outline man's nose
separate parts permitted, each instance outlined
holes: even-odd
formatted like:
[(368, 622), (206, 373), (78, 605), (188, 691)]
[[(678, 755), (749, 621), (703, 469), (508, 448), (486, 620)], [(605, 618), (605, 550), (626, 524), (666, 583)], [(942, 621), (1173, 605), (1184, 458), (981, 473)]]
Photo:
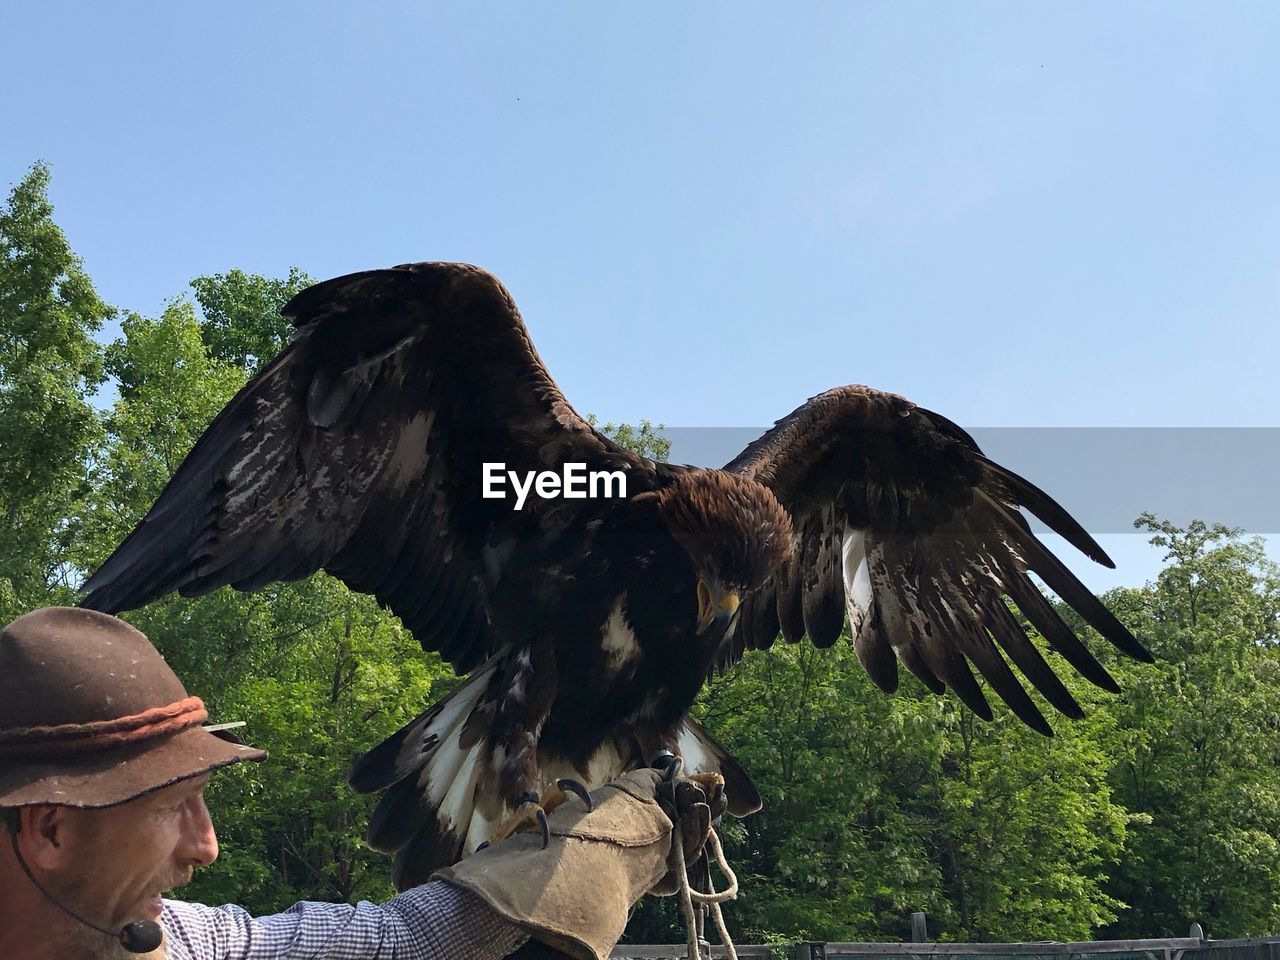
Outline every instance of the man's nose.
[(197, 796), (192, 798), (185, 812), (183, 830), (179, 848), (176, 852), (181, 861), (192, 866), (206, 866), (215, 861), (219, 853), (218, 842), (208, 809), (202, 797)]

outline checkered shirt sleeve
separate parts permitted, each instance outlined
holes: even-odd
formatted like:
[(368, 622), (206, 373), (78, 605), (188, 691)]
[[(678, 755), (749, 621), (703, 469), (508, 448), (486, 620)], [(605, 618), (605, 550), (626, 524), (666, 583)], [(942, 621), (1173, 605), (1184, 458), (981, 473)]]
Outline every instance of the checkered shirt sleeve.
[(301, 902), (281, 914), (256, 918), (238, 906), (209, 907), (201, 904), (164, 900), (162, 921), (169, 960), (362, 960), (499, 960), (524, 943), (529, 937), (473, 895), (436, 880), (410, 890), (381, 905), (363, 901), (355, 905)]

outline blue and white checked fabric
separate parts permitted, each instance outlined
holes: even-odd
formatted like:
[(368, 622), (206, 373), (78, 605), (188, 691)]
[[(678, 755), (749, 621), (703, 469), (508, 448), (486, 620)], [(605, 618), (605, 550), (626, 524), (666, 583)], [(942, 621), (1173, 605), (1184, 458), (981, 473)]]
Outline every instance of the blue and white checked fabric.
[(434, 881), (412, 889), (381, 905), (363, 901), (355, 905), (301, 902), (280, 914), (256, 918), (238, 906), (211, 907), (200, 904), (164, 900), (161, 923), (165, 931), (168, 960), (446, 960), (499, 960), (527, 941), (529, 935), (506, 921), (478, 898), (443, 882)]

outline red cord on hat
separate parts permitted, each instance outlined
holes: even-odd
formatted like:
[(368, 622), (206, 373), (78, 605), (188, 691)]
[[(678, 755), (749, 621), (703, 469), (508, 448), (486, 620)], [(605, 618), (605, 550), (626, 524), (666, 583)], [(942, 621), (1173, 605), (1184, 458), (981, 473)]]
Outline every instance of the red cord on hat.
[(200, 697), (192, 696), (168, 705), (149, 709), (140, 713), (107, 720), (16, 728), (0, 731), (0, 753), (37, 751), (42, 754), (59, 754), (120, 746), (176, 732), (203, 723), (209, 715)]

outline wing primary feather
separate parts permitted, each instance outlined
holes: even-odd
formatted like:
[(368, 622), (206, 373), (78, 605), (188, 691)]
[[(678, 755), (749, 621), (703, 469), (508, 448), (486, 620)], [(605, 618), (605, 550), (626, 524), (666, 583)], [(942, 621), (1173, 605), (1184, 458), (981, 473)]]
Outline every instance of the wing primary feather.
[(183, 537), (194, 533), (200, 524), (187, 522), (175, 537), (167, 539), (154, 535), (157, 529), (143, 521), (102, 568), (85, 582), (84, 589), (88, 592), (80, 604), (86, 608), (112, 613), (146, 604), (177, 588), (189, 575), (191, 563), (183, 549)]
[(866, 554), (864, 534), (846, 528), (841, 551), (841, 566), (843, 574), (843, 589), (854, 649), (863, 668), (878, 687), (888, 693), (894, 693), (900, 684), (897, 660), (878, 613), (877, 599), (873, 593), (870, 580), (870, 565)]
[(1083, 719), (1084, 711), (1041, 655), (1016, 621), (1002, 599), (992, 597), (987, 604), (984, 621), (991, 634), (1031, 683), (1059, 712), (1072, 719)]
[(807, 533), (800, 578), (803, 584), (802, 615), (806, 633), (817, 648), (830, 648), (840, 636), (845, 621), (845, 598), (841, 563), (842, 539), (837, 533), (833, 517), (829, 508), (821, 517), (815, 519)]
[(899, 659), (909, 672), (918, 679), (935, 695), (942, 695), (946, 689), (946, 684), (938, 678), (925, 662), (919, 651), (914, 646), (902, 646), (896, 648)]
[(1091, 592), (1034, 536), (1026, 522), (1020, 515), (1008, 511), (984, 493), (983, 498), (1006, 521), (1005, 530), (1011, 534), (1029, 569), (1037, 573), (1054, 592), (1118, 649), (1139, 662), (1155, 662), (1152, 655), (1096, 596)]
[(999, 484), (1007, 488), (1015, 501), (1026, 508), (1053, 530), (1091, 559), (1106, 567), (1114, 569), (1115, 563), (1091, 535), (1059, 504), (1045, 492), (1022, 477), (982, 456), (981, 462), (988, 473), (995, 476)]
[(894, 693), (899, 687), (899, 676), (896, 659), (892, 646), (881, 630), (878, 616), (873, 611), (871, 615), (867, 616), (853, 641), (855, 652), (864, 669), (875, 685), (887, 693)]
[(781, 632), (786, 642), (794, 644), (803, 639), (805, 632), (802, 598), (797, 560), (792, 559), (775, 575), (778, 579), (777, 596), (777, 613)]
[(755, 599), (750, 608), (749, 637), (746, 642), (749, 647), (759, 649), (767, 649), (772, 646), (779, 633), (780, 629), (776, 600), (773, 591), (766, 586), (765, 591)]
[(1023, 614), (1048, 642), (1051, 648), (1058, 652), (1084, 677), (1101, 688), (1113, 693), (1120, 693), (1119, 685), (1076, 635), (1061, 619), (1048, 601), (1034, 584), (1024, 575), (1019, 575), (1007, 581), (1010, 596)]
[(932, 672), (957, 694), (960, 700), (984, 720), (990, 722), (995, 718), (985, 697), (964, 656), (953, 650), (937, 644), (931, 644), (926, 647), (926, 659), (930, 665)]
[(968, 631), (969, 635), (965, 643), (965, 651), (984, 678), (1018, 718), (1046, 737), (1053, 737), (1053, 730), (981, 626), (971, 626)]
[(963, 702), (976, 714), (985, 721), (991, 722), (994, 718), (993, 712), (968, 664), (960, 654), (948, 658), (950, 662), (945, 680)]
[(1101, 634), (1122, 652), (1137, 661), (1149, 663), (1154, 662), (1154, 656), (1120, 622), (1110, 610), (1053, 556), (1041, 548), (1039, 557), (1029, 564), (1030, 569), (1039, 574), (1050, 588)]

